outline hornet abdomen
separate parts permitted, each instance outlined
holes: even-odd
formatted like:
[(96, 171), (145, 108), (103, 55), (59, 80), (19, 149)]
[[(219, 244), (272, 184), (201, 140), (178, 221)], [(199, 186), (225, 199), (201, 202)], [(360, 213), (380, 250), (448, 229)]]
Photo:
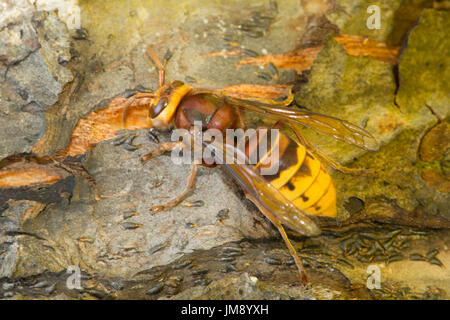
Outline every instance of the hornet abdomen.
[[(258, 129), (258, 143), (265, 139), (268, 143), (267, 151), (265, 155), (258, 155), (258, 161), (255, 166), (261, 173), (264, 166), (266, 169), (272, 166), (276, 168), (275, 172), (268, 175), (262, 175), (262, 177), (273, 185), (286, 199), (290, 201), (298, 208), (310, 215), (316, 215), (332, 217), (336, 217), (336, 191), (330, 175), (320, 161), (303, 146), (279, 131), (264, 130)], [(253, 150), (247, 150), (248, 158), (252, 157), (252, 152), (257, 152), (258, 148)], [(275, 152), (276, 147), (279, 155), (275, 157), (270, 157), (270, 155)], [(275, 131), (276, 137), (266, 137)], [(273, 145), (268, 142), (274, 141)]]

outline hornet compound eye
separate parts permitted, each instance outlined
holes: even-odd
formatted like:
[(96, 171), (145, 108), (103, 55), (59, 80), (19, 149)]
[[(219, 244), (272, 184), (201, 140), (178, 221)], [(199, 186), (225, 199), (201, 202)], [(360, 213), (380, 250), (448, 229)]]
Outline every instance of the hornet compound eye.
[(153, 118), (157, 117), (167, 106), (168, 104), (168, 98), (164, 97), (158, 101), (156, 105), (153, 105), (150, 109), (150, 117)]

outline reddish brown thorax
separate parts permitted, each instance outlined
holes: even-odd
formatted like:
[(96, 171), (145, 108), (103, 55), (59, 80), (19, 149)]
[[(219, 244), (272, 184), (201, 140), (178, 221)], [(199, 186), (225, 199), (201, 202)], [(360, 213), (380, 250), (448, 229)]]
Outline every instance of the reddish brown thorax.
[(235, 127), (237, 123), (237, 114), (230, 105), (225, 102), (221, 102), (217, 104), (205, 99), (202, 95), (195, 95), (191, 96), (187, 96), (181, 101), (176, 113), (175, 120), (175, 127), (180, 128), (189, 129), (193, 126), (195, 121), (201, 121), (203, 130), (210, 129), (217, 129), (221, 131)]
[[(202, 131), (209, 129), (216, 129), (224, 133), (226, 129), (235, 128), (238, 116), (231, 106), (225, 102), (214, 103), (206, 99), (201, 95), (191, 95), (193, 96), (188, 96), (182, 99), (175, 115), (175, 128), (182, 128), (188, 130), (194, 126), (194, 122), (202, 122)], [(215, 164), (206, 164), (204, 158), (201, 165), (214, 168)]]

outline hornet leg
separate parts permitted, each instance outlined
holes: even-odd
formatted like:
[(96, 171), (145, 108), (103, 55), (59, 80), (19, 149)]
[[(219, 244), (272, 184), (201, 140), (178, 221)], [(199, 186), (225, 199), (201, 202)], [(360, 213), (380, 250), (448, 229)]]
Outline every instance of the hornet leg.
[(182, 141), (177, 141), (179, 142), (167, 142), (160, 145), (151, 150), (146, 154), (141, 157), (141, 163), (145, 163), (152, 158), (155, 157), (159, 156), (165, 153), (173, 150), (178, 147), (178, 148), (182, 149), (184, 145)]
[(304, 285), (308, 282), (307, 281), (306, 271), (304, 270), (302, 262), (295, 249), (292, 245), (280, 221), (276, 225), (285, 243), (288, 248), (290, 253), (294, 260), (299, 272), (300, 278), (301, 283)]
[[(165, 204), (161, 205), (154, 206), (151, 208), (151, 212), (154, 213), (161, 211), (165, 211), (172, 208), (176, 206), (185, 199), (189, 192), (194, 189), (195, 185), (195, 179), (199, 163), (195, 162), (189, 175), (187, 185), (183, 192), (181, 193)], [(141, 161), (144, 163), (153, 157), (158, 156), (166, 152), (171, 151), (178, 147), (182, 149), (184, 145), (182, 141), (176, 142), (168, 142), (164, 143), (152, 150), (148, 153), (142, 156)]]
[(188, 178), (188, 182), (186, 188), (178, 195), (172, 199), (168, 202), (162, 205), (152, 206), (151, 210), (152, 214), (160, 211), (165, 211), (172, 208), (176, 206), (182, 201), (185, 199), (189, 192), (193, 190), (195, 187), (195, 179), (197, 171), (198, 164), (194, 163), (193, 167), (192, 165), (191, 171)]
[(303, 285), (307, 284), (307, 279), (306, 272), (303, 266), (302, 262), (295, 249), (292, 245), (280, 221), (275, 217), (266, 209), (258, 204), (258, 203), (249, 193), (245, 192), (248, 199), (252, 201), (267, 218), (276, 226), (282, 237), (290, 253), (293, 258), (299, 272), (300, 280)]

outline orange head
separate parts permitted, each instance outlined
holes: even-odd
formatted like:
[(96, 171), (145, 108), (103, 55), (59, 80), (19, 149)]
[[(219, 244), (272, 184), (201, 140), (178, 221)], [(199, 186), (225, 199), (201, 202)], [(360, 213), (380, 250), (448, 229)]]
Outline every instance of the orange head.
[(168, 129), (171, 125), (177, 109), (182, 99), (191, 91), (192, 87), (180, 81), (175, 80), (168, 84), (162, 86), (155, 92), (155, 96), (150, 103), (149, 113), (148, 118), (149, 126), (158, 129)]

